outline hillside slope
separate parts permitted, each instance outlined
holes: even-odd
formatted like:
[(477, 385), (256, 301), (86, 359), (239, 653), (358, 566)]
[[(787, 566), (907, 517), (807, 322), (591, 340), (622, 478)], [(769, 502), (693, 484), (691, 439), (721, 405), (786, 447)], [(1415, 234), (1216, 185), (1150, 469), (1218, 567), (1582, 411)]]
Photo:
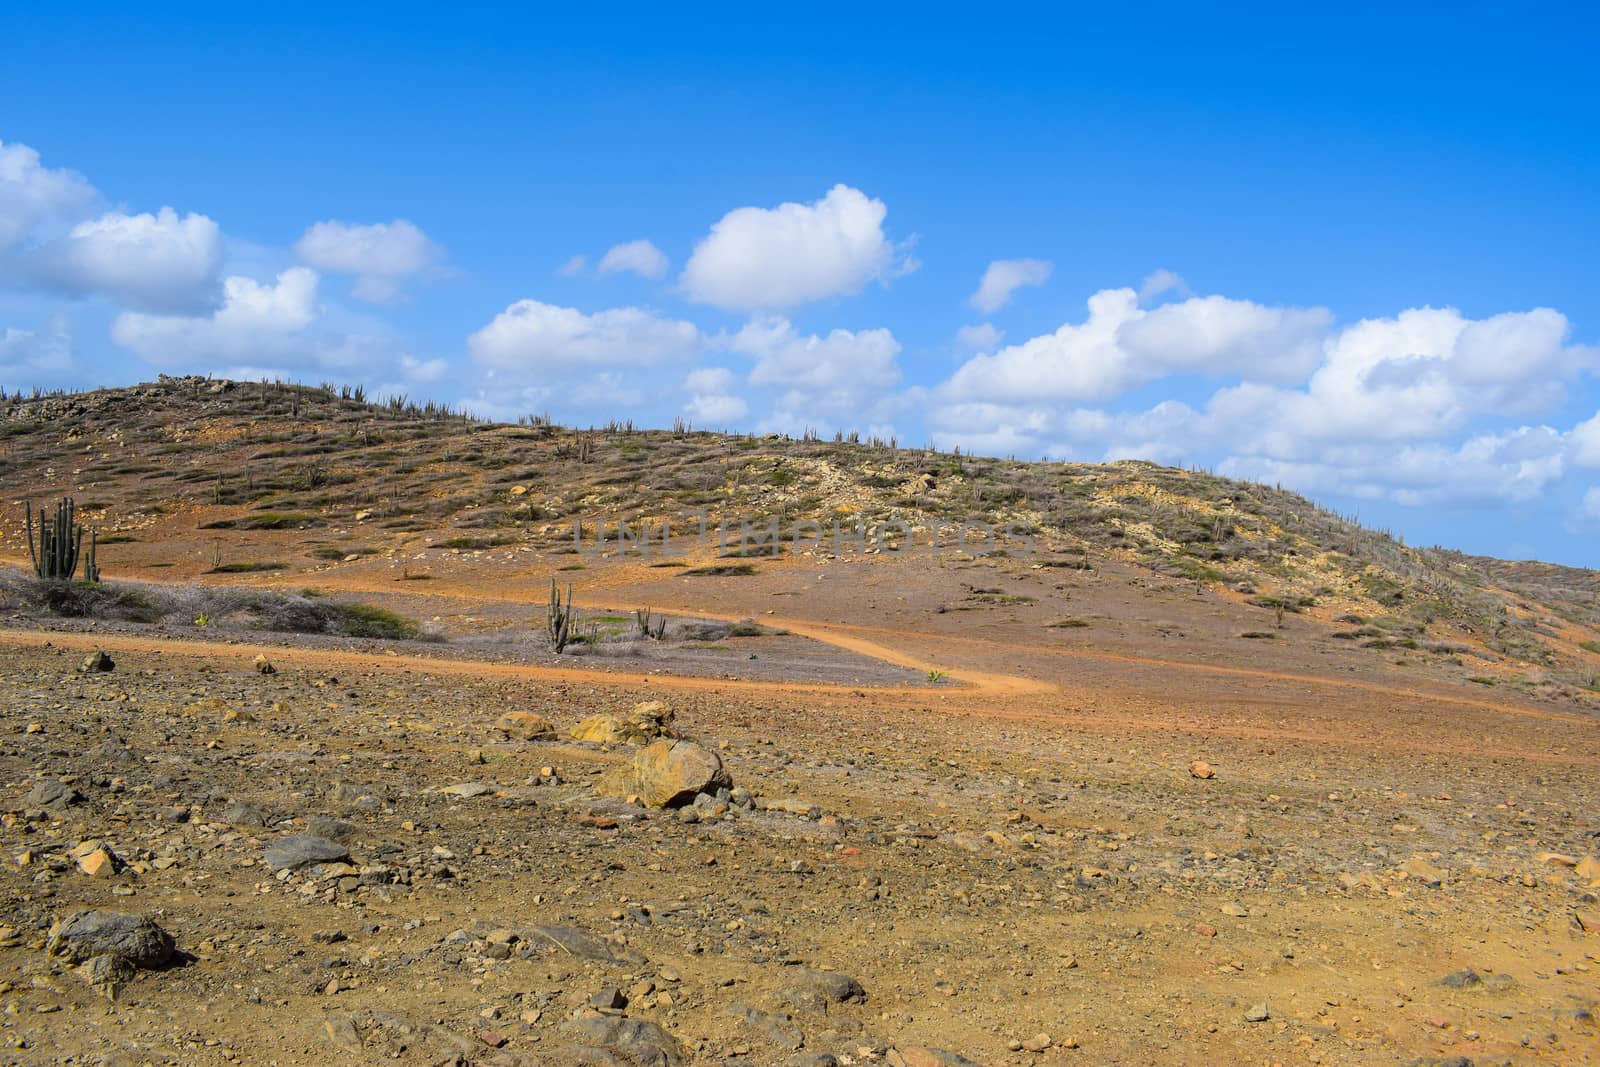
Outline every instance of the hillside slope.
[[(610, 427), (571, 431), (534, 418), (515, 426), (477, 421), (431, 404), (368, 403), (349, 390), (189, 377), (118, 389), (0, 400), (0, 478), (9, 489), (0, 523), (4, 554), (26, 557), (20, 502), (73, 494), (85, 520), (100, 529), (103, 565), (111, 577), (157, 579), (257, 571), (288, 579), (374, 558), (411, 562), (504, 549), (549, 556), (573, 553), (574, 523), (591, 540), (599, 522), (684, 530), (721, 519), (801, 537), (843, 526), (894, 524), (901, 541), (942, 536), (947, 547), (961, 522), (1008, 528), (1017, 565), (1093, 568), (1107, 562), (1259, 605), (1265, 620), (1291, 614), (1322, 622), (1336, 637), (1383, 652), (1523, 665), (1516, 681), (1583, 701), (1600, 671), (1596, 572), (1410, 547), (1279, 489), (1144, 463), (1030, 463), (868, 443)], [(883, 547), (858, 541), (845, 550)]]

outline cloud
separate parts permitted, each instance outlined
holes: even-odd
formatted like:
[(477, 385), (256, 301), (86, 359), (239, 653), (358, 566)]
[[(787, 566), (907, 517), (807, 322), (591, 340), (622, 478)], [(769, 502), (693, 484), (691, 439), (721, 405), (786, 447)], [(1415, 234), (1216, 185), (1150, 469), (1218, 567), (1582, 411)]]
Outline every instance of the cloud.
[(1016, 259), (991, 261), (983, 275), (978, 288), (968, 301), (972, 306), (987, 314), (991, 314), (1008, 304), (1015, 290), (1025, 286), (1039, 286), (1047, 281), (1053, 270), (1053, 264), (1049, 260), (1035, 259)]
[(39, 153), (28, 145), (0, 141), (0, 251), (21, 243), (32, 235), (36, 227), (48, 221), (77, 219), (89, 211), (99, 199), (98, 193), (81, 175), (69, 170), (48, 168), (41, 165)]
[(587, 257), (581, 254), (570, 257), (556, 272), (560, 275), (566, 277), (574, 277), (582, 274), (587, 267)]
[(384, 301), (393, 297), (401, 281), (426, 271), (442, 259), (442, 251), (419, 227), (404, 218), (389, 223), (355, 224), (333, 220), (318, 222), (308, 228), (295, 246), (296, 253), (306, 263), (322, 271), (355, 275), (357, 279), (351, 295), (366, 301)]
[(683, 410), (693, 424), (704, 426), (726, 426), (748, 415), (748, 405), (743, 398), (735, 394), (736, 377), (729, 369), (715, 367), (694, 370), (685, 378), (684, 387), (691, 395)]
[(156, 215), (111, 212), (76, 225), (64, 236), (41, 245), (28, 258), (30, 272), (36, 282), (75, 295), (102, 294), (121, 305), (157, 311), (196, 312), (215, 306), (224, 245), (218, 224), (206, 216), (192, 213), (181, 217), (171, 207), (163, 207)]
[(729, 340), (731, 350), (756, 359), (748, 378), (749, 384), (779, 391), (773, 419), (786, 426), (803, 425), (813, 421), (864, 420), (881, 418), (892, 401), (888, 394), (902, 378), (897, 359), (901, 346), (887, 328), (853, 332), (837, 328), (826, 335), (800, 335), (786, 319), (768, 318), (751, 321)]
[(688, 298), (732, 311), (780, 310), (839, 295), (856, 293), (873, 280), (887, 280), (917, 266), (888, 240), (883, 229), (887, 206), (842, 183), (811, 204), (785, 203), (773, 209), (744, 207), (728, 212), (697, 245), (680, 279)]
[(964, 326), (958, 329), (955, 340), (957, 349), (964, 352), (991, 352), (1000, 344), (1005, 334), (990, 323), (981, 324)]
[(1166, 293), (1173, 292), (1186, 297), (1191, 295), (1191, 290), (1183, 278), (1174, 272), (1161, 268), (1147, 275), (1141, 284), (1140, 293), (1140, 303), (1147, 306)]
[(0, 384), (14, 387), (42, 385), (73, 368), (71, 326), (65, 317), (56, 317), (49, 322), (47, 330), (37, 331), (8, 327), (0, 331), (0, 375), (4, 376)]
[(941, 389), (950, 400), (1030, 401), (1039, 399), (1090, 400), (1111, 398), (1136, 387), (1173, 374), (1191, 373), (1214, 377), (1238, 374), (1269, 381), (1302, 378), (1316, 363), (1331, 315), (1324, 309), (1271, 308), (1221, 297), (1194, 298), (1147, 311), (1138, 307), (1138, 295), (1131, 289), (1100, 290), (1088, 299), (1088, 317), (1081, 323), (1066, 323), (1055, 332), (967, 361)]
[(468, 349), (475, 362), (492, 370), (529, 373), (551, 370), (571, 372), (595, 365), (644, 366), (688, 358), (702, 350), (706, 341), (697, 327), (688, 322), (664, 318), (645, 308), (625, 307), (586, 314), (578, 310), (526, 299), (515, 302), (468, 338)]
[(159, 366), (186, 366), (196, 363), (269, 361), (280, 357), (285, 350), (285, 341), (303, 331), (316, 317), (318, 274), (307, 268), (295, 266), (278, 275), (274, 284), (263, 284), (244, 276), (231, 276), (223, 282), (223, 305), (210, 316), (196, 317), (124, 311), (112, 324), (112, 339)]
[(665, 276), (669, 268), (667, 257), (649, 240), (637, 240), (614, 246), (608, 250), (597, 266), (597, 272), (603, 274), (626, 271), (635, 273), (647, 279), (659, 279)]

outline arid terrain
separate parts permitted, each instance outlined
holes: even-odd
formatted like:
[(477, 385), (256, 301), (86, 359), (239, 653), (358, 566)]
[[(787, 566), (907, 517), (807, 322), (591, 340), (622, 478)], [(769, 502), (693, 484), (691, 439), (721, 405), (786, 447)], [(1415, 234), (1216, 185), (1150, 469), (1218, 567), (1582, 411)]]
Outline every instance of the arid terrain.
[[(1027, 464), (860, 443), (486, 423), (322, 389), (175, 379), (132, 390), (0, 400), (0, 795), (0, 1060), (52, 1064), (967, 1064), (1600, 1064), (1600, 587), (1596, 573), (1413, 548), (1280, 491), (1152, 465)], [(102, 586), (40, 590), (29, 569), (21, 506), (70, 495), (97, 536)], [(625, 771), (673, 733), (719, 758), (727, 781), (655, 808)], [(704, 514), (780, 529), (778, 551), (684, 534), (647, 546), (593, 544), (601, 522), (666, 522), (690, 532)], [(80, 910), (145, 916), (174, 940), (147, 960), (73, 947)], [(545, 639), (551, 581), (572, 589), (580, 640), (558, 656)], [(793, 542), (838, 520), (906, 524), (890, 541)], [(1012, 528), (989, 554), (932, 535), (960, 521)], [(628, 736), (580, 741), (573, 730), (593, 716), (615, 716)], [(658, 640), (637, 631), (643, 608), (667, 623)]]

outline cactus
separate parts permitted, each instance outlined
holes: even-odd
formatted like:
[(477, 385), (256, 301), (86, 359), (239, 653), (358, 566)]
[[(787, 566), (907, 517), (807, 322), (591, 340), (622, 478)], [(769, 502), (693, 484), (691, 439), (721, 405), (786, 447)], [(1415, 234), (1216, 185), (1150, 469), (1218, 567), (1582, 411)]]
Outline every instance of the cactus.
[(647, 607), (635, 610), (635, 619), (638, 632), (649, 639), (659, 641), (664, 639), (667, 621), (664, 617), (653, 617), (652, 609)]
[[(46, 581), (71, 581), (76, 571), (82, 546), (84, 528), (77, 523), (74, 500), (68, 496), (56, 505), (53, 519), (48, 519), (41, 509), (36, 537), (31, 502), (25, 502), (25, 522), (31, 559), (37, 576)], [(93, 582), (99, 581), (99, 570), (95, 562), (95, 541), (92, 534), (90, 548), (86, 561), (86, 578)]]
[(564, 605), (555, 582), (552, 578), (547, 619), (547, 630), (552, 650), (559, 655), (570, 641), (573, 614), (571, 604), (572, 592), (569, 584)]

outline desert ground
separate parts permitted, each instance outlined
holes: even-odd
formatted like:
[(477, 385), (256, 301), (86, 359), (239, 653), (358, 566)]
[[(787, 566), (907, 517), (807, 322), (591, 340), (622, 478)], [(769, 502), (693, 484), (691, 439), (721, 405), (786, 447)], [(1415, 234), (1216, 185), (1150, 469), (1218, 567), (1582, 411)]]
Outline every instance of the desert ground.
[[(141, 622), (12, 608), (0, 620), (0, 1060), (32, 1064), (888, 1064), (1600, 1064), (1600, 715), (1581, 686), (1523, 683), (1527, 665), (1498, 654), (1462, 659), (1339, 638), (1344, 599), (1277, 614), (1229, 583), (1192, 581), (1108, 550), (1081, 569), (1027, 554), (791, 552), (718, 576), (628, 553), (575, 556), (557, 540), (480, 548), (330, 553), (292, 567), (230, 573), (216, 566), (209, 533), (154, 538), (101, 548), (106, 579), (175, 590), (256, 591), (380, 605), (423, 626), (411, 638), (277, 633), (220, 619)], [(616, 785), (660, 733), (693, 741), (722, 762), (723, 784), (657, 808)], [(86, 911), (141, 916), (173, 939), (146, 959), (80, 945)], [(543, 639), (552, 577), (607, 637), (558, 657)], [(230, 543), (229, 559), (304, 557), (309, 533), (285, 528)], [(632, 611), (645, 605), (669, 621), (667, 640), (625, 639)], [(580, 741), (573, 729), (597, 714), (643, 733)], [(1545, 630), (1575, 658), (1580, 627), (1551, 618)], [(1442, 619), (1429, 632), (1481, 649), (1471, 632)], [(75, 487), (65, 467), (39, 479), (49, 492)], [(28, 563), (10, 530), (7, 563)]]

